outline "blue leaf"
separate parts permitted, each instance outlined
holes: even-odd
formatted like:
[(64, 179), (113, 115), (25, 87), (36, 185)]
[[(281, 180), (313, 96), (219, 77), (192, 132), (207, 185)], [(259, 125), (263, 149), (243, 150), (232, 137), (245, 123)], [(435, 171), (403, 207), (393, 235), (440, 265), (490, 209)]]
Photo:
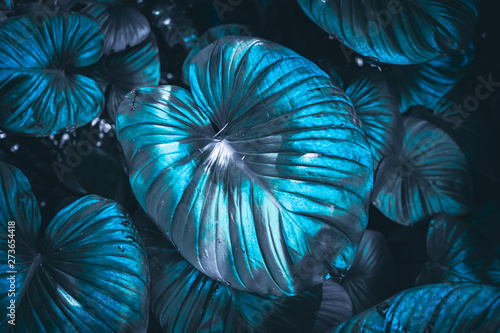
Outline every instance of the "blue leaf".
[(81, 126), (91, 121), (101, 112), (104, 101), (103, 93), (97, 82), (86, 76), (79, 74), (77, 69), (93, 64), (100, 58), (102, 49), (102, 35), (98, 34), (99, 26), (94, 20), (80, 15), (68, 15), (64, 14), (41, 20), (40, 24), (34, 22), (31, 18), (25, 17), (10, 19), (0, 23), (0, 100), (3, 110), (0, 114), (0, 126), (7, 130), (38, 136), (44, 136), (56, 133), (69, 127)]
[(103, 50), (104, 54), (108, 54), (125, 50), (126, 48), (135, 46), (142, 42), (149, 36), (151, 29), (147, 19), (144, 15), (132, 6), (125, 3), (110, 1), (96, 1), (91, 3), (81, 11), (96, 19), (101, 27), (101, 32), (104, 36), (104, 43)]
[[(127, 213), (117, 204), (109, 200), (93, 195), (80, 199), (59, 212), (45, 230), (41, 231), (39, 211), (27, 180), (21, 172), (15, 168), (0, 162), (0, 254), (5, 259), (0, 265), (0, 288), (5, 291), (0, 295), (0, 306), (5, 310), (15, 299), (15, 327), (6, 323), (12, 318), (6, 315), (1, 319), (0, 326), (13, 328), (15, 332), (106, 332), (145, 332), (147, 328), (149, 297), (149, 273), (145, 249)], [(6, 280), (14, 275), (15, 281), (15, 292), (8, 294), (11, 280)], [(15, 263), (9, 267), (7, 260), (7, 254), (15, 256)]]
[(259, 39), (232, 36), (220, 39), (197, 54), (190, 69), (190, 79), (193, 95), (181, 88), (171, 86), (142, 88), (130, 94), (120, 108), (117, 120), (117, 136), (123, 147), (129, 165), (131, 186), (142, 207), (191, 264), (211, 278), (222, 280), (235, 288), (265, 294), (296, 294), (322, 281), (327, 272), (336, 277), (344, 274), (354, 258), (356, 246), (366, 225), (368, 201), (372, 185), (372, 161), (371, 151), (348, 97), (330, 81), (327, 75), (310, 62), (285, 47)]
[(476, 284), (447, 284), (428, 285), (414, 288), (404, 291), (352, 318), (338, 327), (328, 331), (330, 333), (353, 332), (497, 332), (500, 328), (500, 289), (493, 287)]
[(472, 182), (467, 163), (464, 155), (456, 143), (442, 130), (432, 125), (426, 121), (410, 117), (404, 117), (404, 125), (405, 133), (399, 155), (389, 156), (383, 160), (377, 171), (372, 201), (374, 205), (386, 216), (392, 220), (405, 225), (409, 225), (429, 219), (436, 215), (443, 213), (450, 215), (457, 215), (465, 213), (472, 208)]
[(439, 216), (431, 221), (427, 236), (427, 252), (431, 260), (425, 264), (421, 273), (417, 279), (417, 284), (426, 284), (444, 282), (473, 282), (485, 284), (500, 284), (500, 280), (496, 280), (500, 275), (500, 259), (487, 239), (483, 236), (471, 226), (466, 223), (455, 218), (444, 216)]
[(320, 307), (316, 315), (316, 320), (312, 332), (315, 333), (323, 332), (330, 327), (340, 324), (350, 318), (353, 312), (351, 298), (344, 288), (338, 283), (333, 281), (333, 279), (327, 279), (322, 284), (322, 299)]
[(381, 73), (375, 69), (366, 69), (357, 72), (347, 87), (346, 92), (353, 102), (356, 112), (362, 123), (367, 136), (368, 141), (373, 148), (374, 164), (374, 169), (376, 170), (380, 162), (385, 156), (396, 153), (400, 150), (403, 134), (403, 123), (399, 111), (395, 97)]
[(391, 87), (398, 97), (399, 101), (399, 108), (402, 113), (407, 111), (412, 106), (422, 105), (439, 113), (445, 110), (440, 110), (441, 104), (445, 97), (458, 83), (461, 80), (473, 61), (474, 46), (470, 42), (467, 49), (461, 52), (426, 63), (410, 66), (393, 66), (388, 71), (384, 72)]
[[(308, 17), (324, 30), (335, 37), (348, 47), (362, 55), (384, 63), (404, 65), (422, 63), (436, 59), (457, 50), (465, 48), (473, 33), (478, 14), (477, 10), (478, 0), (374, 0), (370, 1), (360, 0), (297, 0)], [(349, 54), (349, 50), (345, 50), (344, 54)]]
[(151, 268), (151, 296), (152, 312), (164, 332), (300, 332), (310, 332), (314, 321), (314, 315), (318, 309), (321, 298), (321, 286), (317, 286), (295, 297), (267, 297), (236, 290), (206, 276), (197, 270), (178, 253), (168, 240), (163, 237), (146, 217), (139, 215), (134, 218), (146, 246)]
[(355, 259), (342, 285), (348, 293), (352, 301), (353, 314), (356, 314), (374, 305), (390, 296), (394, 293), (396, 284), (394, 263), (390, 249), (384, 236), (378, 232), (366, 230), (359, 244)]

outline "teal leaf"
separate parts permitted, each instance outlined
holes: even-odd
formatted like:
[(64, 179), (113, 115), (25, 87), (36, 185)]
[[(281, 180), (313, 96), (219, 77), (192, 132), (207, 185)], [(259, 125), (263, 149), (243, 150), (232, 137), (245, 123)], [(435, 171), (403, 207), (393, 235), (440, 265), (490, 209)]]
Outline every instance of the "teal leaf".
[[(0, 295), (0, 306), (5, 309), (15, 300), (15, 327), (6, 323), (12, 318), (6, 315), (1, 319), (0, 326), (13, 328), (13, 332), (106, 332), (145, 332), (147, 328), (149, 299), (149, 273), (145, 249), (127, 213), (116, 203), (95, 195), (83, 197), (60, 211), (43, 232), (41, 228), (39, 210), (27, 179), (15, 168), (0, 162), (0, 253), (5, 260), (0, 264), (0, 286), (3, 291)], [(15, 293), (9, 295), (10, 282), (11, 275), (15, 275)], [(10, 267), (7, 259), (8, 254), (15, 255), (15, 263)], [(16, 253), (8, 251), (14, 249)]]
[(116, 52), (108, 55), (104, 55), (101, 59), (93, 68), (95, 76), (99, 78), (106, 88), (106, 107), (108, 114), (113, 121), (115, 121), (119, 105), (123, 102), (125, 95), (133, 89), (141, 86), (154, 85), (158, 84), (160, 76), (160, 65), (158, 47), (153, 33), (148, 38), (139, 44), (120, 52)]
[(410, 117), (404, 117), (404, 126), (405, 132), (400, 153), (396, 156), (389, 156), (383, 160), (377, 172), (372, 199), (375, 206), (386, 216), (392, 220), (405, 225), (410, 225), (427, 220), (438, 214), (458, 215), (465, 213), (472, 208), (472, 182), (465, 156), (455, 142), (442, 130), (432, 125), (426, 121)]
[(427, 253), (432, 261), (425, 263), (421, 273), (417, 279), (417, 284), (426, 284), (442, 282), (473, 282), (485, 284), (489, 284), (500, 283), (500, 280), (496, 281), (496, 276), (500, 276), (500, 259), (487, 239), (470, 225), (458, 219), (445, 216), (439, 216), (431, 221), (427, 236)]
[(204, 48), (216, 40), (223, 37), (232, 35), (239, 36), (251, 36), (253, 35), (249, 27), (243, 25), (233, 24), (229, 24), (225, 25), (222, 25), (210, 28), (198, 38), (192, 49), (190, 51), (183, 64), (183, 73), (182, 81), (189, 85), (189, 67), (194, 56), (200, 52)]
[(0, 100), (3, 110), (0, 114), (0, 127), (7, 130), (37, 136), (44, 136), (56, 133), (70, 127), (81, 126), (91, 121), (101, 112), (104, 101), (103, 93), (97, 82), (91, 78), (78, 73), (79, 68), (93, 64), (101, 57), (103, 39), (97, 23), (90, 18), (75, 14), (71, 15), (61, 14), (43, 20), (38, 24), (28, 17), (15, 18), (0, 22)]
[(371, 1), (359, 0), (297, 0), (308, 17), (326, 32), (334, 36), (347, 47), (366, 57), (385, 63), (404, 65), (422, 63), (436, 59), (455, 51), (464, 49), (472, 36), (477, 18), (478, 12), (478, 0), (375, 0)]
[(359, 244), (355, 259), (342, 285), (349, 295), (352, 301), (353, 314), (356, 314), (382, 301), (393, 294), (395, 290), (395, 267), (390, 248), (384, 236), (376, 231), (366, 230)]
[(321, 286), (317, 286), (297, 296), (291, 297), (266, 297), (237, 290), (229, 287), (204, 275), (196, 269), (179, 254), (169, 241), (164, 238), (147, 218), (142, 215), (135, 219), (138, 224), (139, 231), (146, 246), (151, 268), (151, 306), (152, 312), (164, 332), (266, 332), (270, 333), (279, 332), (310, 332), (314, 321), (314, 316), (319, 306), (321, 299)]
[(364, 69), (356, 73), (347, 87), (346, 92), (353, 102), (356, 112), (362, 123), (367, 136), (367, 140), (373, 149), (374, 163), (374, 169), (376, 170), (382, 159), (388, 155), (397, 153), (400, 148), (403, 135), (403, 122), (399, 112), (397, 101), (393, 93), (381, 73), (376, 69)]
[[(142, 88), (132, 92), (121, 106), (117, 119), (117, 133), (129, 165), (131, 186), (141, 206), (194, 267), (214, 279), (224, 281), (237, 289), (275, 295), (299, 293), (321, 282), (326, 273), (338, 278), (345, 273), (354, 258), (356, 246), (366, 225), (368, 201), (372, 184), (372, 161), (371, 151), (348, 97), (315, 65), (285, 47), (259, 39), (233, 36), (220, 39), (204, 49), (194, 57), (190, 72), (192, 94), (182, 88), (170, 86)], [(306, 262), (313, 268), (304, 269)]]
[(476, 284), (455, 284), (447, 283), (422, 286), (403, 291), (381, 303), (355, 316), (338, 327), (328, 331), (329, 333), (338, 332), (464, 332), (497, 332), (500, 328), (500, 288)]
[(398, 97), (399, 108), (402, 113), (414, 106), (421, 105), (434, 110), (439, 113), (441, 103), (459, 82), (464, 76), (473, 61), (474, 46), (471, 42), (466, 50), (426, 63), (409, 66), (394, 66), (384, 73), (391, 87)]
[(314, 333), (322, 333), (327, 329), (333, 326), (338, 325), (350, 318), (352, 315), (352, 302), (350, 296), (342, 286), (338, 283), (333, 281), (333, 279), (327, 279), (322, 284), (322, 298), (320, 307), (316, 315), (315, 324), (312, 331)]
[(151, 29), (147, 19), (134, 7), (125, 3), (112, 1), (96, 1), (91, 3), (82, 10), (83, 13), (87, 14), (96, 19), (101, 27), (101, 32), (104, 36), (104, 43), (103, 50), (104, 54), (108, 54), (125, 50), (126, 48), (135, 46), (142, 42), (149, 36)]

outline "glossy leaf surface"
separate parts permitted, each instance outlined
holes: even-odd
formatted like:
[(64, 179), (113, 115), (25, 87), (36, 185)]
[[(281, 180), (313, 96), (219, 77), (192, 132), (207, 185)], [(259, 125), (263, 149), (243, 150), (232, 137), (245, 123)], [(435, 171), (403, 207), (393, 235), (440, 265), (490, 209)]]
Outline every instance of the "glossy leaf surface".
[(417, 284), (425, 284), (443, 282), (473, 282), (487, 284), (491, 284), (500, 283), (500, 280), (496, 281), (497, 277), (500, 277), (500, 259), (489, 242), (477, 231), (471, 226), (466, 223), (455, 218), (440, 216), (430, 222), (427, 238), (427, 252), (431, 260), (425, 264), (421, 273), (417, 280)]
[(0, 23), (0, 100), (3, 110), (0, 114), (0, 126), (7, 130), (31, 135), (44, 136), (55, 133), (69, 127), (84, 125), (96, 117), (100, 112), (104, 103), (103, 92), (96, 81), (78, 73), (78, 68), (94, 64), (101, 56), (103, 40), (99, 32), (99, 25), (90, 18), (75, 14), (71, 15), (58, 15), (45, 19), (38, 25), (30, 17), (13, 18)]
[(146, 39), (150, 33), (151, 29), (147, 19), (136, 9), (132, 6), (122, 2), (106, 1), (96, 1), (91, 3), (81, 11), (96, 19), (101, 27), (101, 32), (104, 36), (104, 43), (103, 50), (104, 54), (108, 54), (125, 50), (127, 47), (131, 47), (140, 43)]
[(410, 289), (402, 292), (352, 318), (338, 327), (327, 332), (422, 332), (426, 331), (445, 332), (497, 332), (500, 328), (500, 289), (493, 287), (476, 284), (454, 284), (448, 283), (423, 286)]
[(252, 36), (250, 29), (246, 26), (234, 24), (228, 24), (226, 25), (222, 25), (211, 28), (201, 35), (194, 45), (194, 46), (190, 51), (183, 64), (183, 81), (187, 84), (189, 84), (189, 67), (194, 56), (211, 43), (222, 37), (233, 35), (238, 36)]
[(347, 291), (352, 301), (353, 314), (356, 314), (374, 305), (392, 295), (395, 290), (395, 267), (390, 249), (384, 236), (376, 231), (366, 230), (360, 242), (356, 256), (346, 278), (342, 283), (343, 288)]
[(377, 172), (373, 196), (373, 203), (382, 213), (392, 220), (405, 225), (409, 225), (429, 219), (438, 214), (443, 213), (454, 215), (465, 213), (472, 207), (472, 182), (465, 156), (455, 142), (442, 130), (423, 120), (405, 116), (404, 121), (405, 134), (399, 156), (390, 156), (383, 160)]
[(314, 321), (314, 317), (321, 301), (321, 286), (317, 286), (299, 296), (289, 297), (274, 297), (270, 298), (233, 289), (204, 275), (197, 270), (178, 253), (168, 240), (163, 237), (147, 218), (142, 218), (142, 221), (136, 220), (140, 224), (139, 231), (146, 245), (151, 268), (152, 290), (152, 311), (164, 332), (299, 332), (310, 332)]
[[(367, 222), (367, 204), (372, 184), (372, 160), (371, 151), (349, 99), (328, 77), (313, 64), (285, 47), (259, 39), (239, 37), (225, 37), (204, 49), (194, 58), (189, 72), (193, 95), (181, 88), (171, 86), (142, 88), (130, 94), (121, 106), (117, 120), (117, 131), (131, 170), (130, 181), (139, 203), (191, 264), (210, 277), (224, 281), (237, 289), (269, 294), (295, 294), (321, 282), (327, 273), (337, 277), (343, 275), (354, 258), (356, 247)], [(304, 269), (307, 260), (313, 268)]]
[(94, 68), (95, 75), (100, 78), (104, 86), (107, 86), (106, 95), (106, 108), (109, 115), (113, 121), (116, 120), (116, 116), (119, 106), (128, 92), (137, 87), (158, 84), (160, 76), (160, 64), (157, 44), (153, 35), (150, 35), (144, 42), (120, 52), (113, 53), (109, 55), (104, 55), (99, 62)]
[(393, 93), (381, 73), (377, 69), (361, 70), (354, 76), (347, 88), (346, 92), (352, 101), (366, 133), (368, 141), (373, 148), (374, 164), (374, 169), (376, 170), (381, 160), (387, 155), (397, 153), (400, 149), (403, 133), (403, 122), (399, 112), (397, 101)]
[(472, 35), (477, 18), (477, 0), (375, 0), (371, 1), (357, 0), (298, 0), (306, 15), (325, 31), (333, 35), (348, 47), (362, 55), (384, 63), (406, 65), (427, 62), (459, 49), (465, 48)]
[[(0, 324), (4, 329), (13, 328), (13, 332), (69, 332), (73, 331), (86, 332), (108, 331), (119, 332), (143, 332), (147, 330), (149, 297), (149, 274), (145, 249), (128, 215), (117, 203), (92, 195), (80, 199), (59, 212), (43, 233), (40, 229), (40, 214), (29, 184), (23, 174), (15, 168), (0, 162), (0, 251), (5, 259), (11, 244), (15, 244), (15, 263), (13, 267), (8, 266), (6, 260), (0, 264), (0, 305), (5, 309), (15, 298), (15, 326), (7, 325), (8, 317), (3, 317)], [(18, 271), (15, 275), (15, 295), (8, 295), (11, 275), (13, 270)], [(8, 231), (8, 221), (15, 221), (14, 236)]]

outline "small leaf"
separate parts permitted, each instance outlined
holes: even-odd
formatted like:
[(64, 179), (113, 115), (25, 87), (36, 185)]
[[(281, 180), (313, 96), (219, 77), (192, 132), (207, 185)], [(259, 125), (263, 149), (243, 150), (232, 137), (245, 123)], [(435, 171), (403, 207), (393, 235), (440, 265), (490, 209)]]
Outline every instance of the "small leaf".
[(143, 41), (149, 36), (151, 29), (147, 19), (136, 9), (132, 6), (124, 3), (111, 1), (96, 1), (91, 3), (81, 11), (96, 19), (101, 27), (101, 32), (104, 36), (104, 43), (103, 50), (104, 54), (108, 54), (125, 50), (128, 47), (132, 47), (137, 45)]
[(97, 23), (90, 18), (76, 14), (70, 15), (62, 14), (44, 19), (40, 23), (36, 23), (29, 17), (13, 18), (0, 23), (0, 86), (0, 100), (3, 110), (0, 114), (0, 126), (7, 130), (37, 136), (46, 136), (76, 126), (81, 126), (91, 121), (101, 112), (104, 101), (104, 96), (97, 82), (86, 76), (78, 74), (78, 69), (95, 63), (101, 56), (103, 39)]
[(500, 271), (495, 273), (495, 270), (500, 267), (500, 260), (487, 240), (477, 231), (471, 226), (455, 218), (443, 216), (439, 216), (430, 222), (427, 238), (427, 252), (432, 261), (426, 263), (421, 274), (417, 279), (417, 284), (426, 284), (444, 282), (473, 282), (487, 284), (500, 283), (500, 281), (495, 281), (497, 275), (500, 276)]
[(385, 215), (392, 220), (405, 225), (410, 225), (429, 219), (438, 214), (444, 213), (450, 215), (463, 214), (472, 208), (472, 182), (465, 156), (455, 142), (442, 130), (423, 120), (410, 117), (404, 117), (404, 124), (405, 134), (399, 156), (388, 156), (382, 162), (377, 171), (373, 195), (373, 204)]

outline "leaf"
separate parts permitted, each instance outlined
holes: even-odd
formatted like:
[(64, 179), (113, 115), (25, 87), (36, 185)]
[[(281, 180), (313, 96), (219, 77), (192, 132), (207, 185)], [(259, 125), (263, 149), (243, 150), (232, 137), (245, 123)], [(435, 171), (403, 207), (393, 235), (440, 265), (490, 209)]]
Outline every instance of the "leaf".
[(182, 78), (183, 82), (189, 85), (189, 67), (194, 56), (200, 52), (204, 48), (219, 38), (231, 35), (240, 36), (251, 36), (253, 35), (249, 27), (243, 25), (233, 24), (227, 24), (210, 28), (197, 40), (193, 47), (190, 51), (183, 64), (183, 76)]
[(91, 3), (82, 10), (83, 13), (87, 14), (96, 19), (101, 27), (101, 32), (104, 36), (104, 43), (103, 50), (104, 54), (108, 54), (125, 50), (126, 48), (135, 46), (142, 42), (150, 35), (151, 29), (147, 19), (136, 9), (132, 6), (124, 3), (111, 1), (96, 1)]
[[(15, 326), (11, 326), (14, 332), (101, 332), (105, 331), (122, 332), (145, 332), (147, 328), (149, 297), (149, 273), (144, 247), (127, 213), (116, 203), (94, 195), (83, 197), (59, 212), (44, 232), (40, 228), (40, 214), (29, 184), (23, 174), (15, 168), (0, 162), (0, 252), (5, 260), (0, 265), (0, 286), (4, 291), (0, 296), (0, 304), (4, 310), (15, 300)], [(7, 259), (8, 249), (15, 249), (15, 262), (9, 267)], [(7, 294), (10, 284), (13, 274), (15, 279), (15, 293)], [(8, 327), (7, 321), (14, 318), (5, 315), (0, 322), (1, 327)]]
[(122, 51), (103, 56), (101, 60), (93, 68), (96, 76), (102, 80), (104, 85), (107, 86), (106, 95), (106, 108), (111, 119), (115, 122), (118, 108), (127, 93), (137, 87), (158, 84), (160, 76), (160, 62), (158, 52), (158, 47), (154, 35), (151, 34), (146, 40), (135, 46)]
[(451, 55), (437, 59), (427, 63), (409, 66), (394, 66), (384, 73), (391, 87), (398, 97), (399, 103), (399, 108), (402, 113), (414, 106), (421, 105), (440, 113), (440, 102), (445, 99), (445, 96), (450, 93), (463, 77), (473, 61), (474, 46), (470, 42), (467, 49), (461, 52), (457, 52)]
[(152, 311), (164, 332), (310, 332), (315, 314), (318, 309), (321, 298), (321, 286), (316, 286), (311, 290), (294, 297), (265, 297), (233, 289), (204, 275), (197, 270), (188, 262), (175, 249), (156, 229), (148, 219), (139, 215), (135, 220), (138, 224), (141, 235), (145, 243), (150, 261), (152, 285), (151, 290), (152, 299), (151, 304)]
[(353, 314), (358, 313), (374, 305), (392, 295), (395, 290), (395, 267), (390, 249), (384, 236), (376, 231), (366, 230), (360, 242), (355, 259), (350, 269), (346, 278), (342, 283), (342, 285), (348, 293), (352, 301)]
[(314, 327), (312, 331), (313, 333), (322, 332), (331, 327), (340, 324), (348, 319), (352, 316), (352, 302), (350, 297), (344, 288), (339, 284), (329, 279), (322, 282), (322, 299), (320, 307), (317, 313), (317, 316)]
[(70, 15), (62, 14), (45, 19), (38, 25), (29, 17), (15, 18), (0, 22), (0, 83), (0, 103), (4, 110), (0, 115), (0, 126), (7, 130), (37, 136), (44, 136), (56, 133), (70, 127), (81, 126), (91, 121), (100, 113), (104, 102), (104, 96), (99, 86), (93, 79), (78, 73), (78, 69), (95, 63), (101, 57), (102, 43), (102, 35), (98, 34), (99, 26), (94, 20), (80, 15)]
[(454, 284), (448, 283), (423, 286), (410, 289), (402, 292), (352, 318), (338, 327), (327, 332), (462, 332), (497, 332), (500, 328), (500, 289), (493, 287), (475, 284)]
[(472, 207), (472, 182), (465, 157), (455, 142), (442, 130), (423, 120), (410, 117), (404, 117), (404, 124), (405, 134), (399, 156), (390, 156), (383, 160), (377, 172), (374, 189), (372, 197), (373, 203), (383, 214), (392, 220), (404, 225), (410, 225), (429, 219), (438, 214), (458, 215), (466, 212)]
[(500, 270), (494, 273), (500, 266), (500, 258), (497, 258), (496, 253), (486, 239), (480, 233), (464, 222), (452, 217), (440, 216), (430, 222), (427, 238), (427, 252), (432, 261), (426, 263), (420, 275), (417, 279), (417, 284), (426, 284), (442, 282), (473, 282), (487, 284), (500, 283), (500, 280), (495, 281), (495, 275), (500, 276)]
[(458, 50), (464, 49), (472, 36), (477, 18), (477, 8), (478, 2), (474, 0), (378, 0), (368, 1), (358, 0), (297, 0), (308, 17), (314, 21), (320, 28), (336, 37), (339, 41), (351, 49), (378, 62), (402, 65), (422, 63), (436, 59)]
[(398, 108), (396, 99), (383, 76), (377, 69), (366, 69), (357, 72), (346, 89), (347, 94), (351, 99), (354, 105), (356, 112), (362, 123), (367, 136), (368, 141), (373, 148), (374, 164), (374, 169), (376, 170), (382, 159), (388, 155), (397, 153), (400, 149), (403, 133), (403, 123)]
[(129, 165), (131, 186), (138, 201), (160, 229), (175, 245), (189, 262), (207, 276), (224, 281), (237, 289), (274, 295), (297, 294), (322, 281), (328, 272), (335, 277), (343, 275), (354, 258), (356, 246), (366, 225), (368, 201), (372, 184), (372, 156), (359, 122), (346, 95), (332, 84), (331, 80), (313, 64), (285, 47), (259, 39), (232, 36), (222, 38), (204, 49), (194, 57), (189, 73), (193, 95), (181, 88), (170, 86), (142, 88), (130, 94), (120, 108), (117, 120), (117, 133)]

